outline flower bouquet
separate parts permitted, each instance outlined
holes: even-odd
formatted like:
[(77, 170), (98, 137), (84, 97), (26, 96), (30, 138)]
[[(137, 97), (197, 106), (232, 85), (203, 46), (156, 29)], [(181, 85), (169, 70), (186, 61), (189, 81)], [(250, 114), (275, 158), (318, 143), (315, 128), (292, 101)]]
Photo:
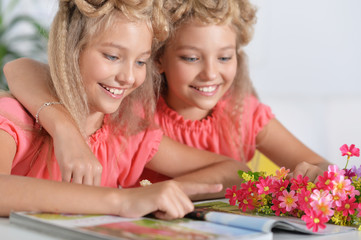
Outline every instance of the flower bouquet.
[(287, 179), (288, 170), (283, 167), (275, 172), (275, 176), (271, 175), (267, 175), (263, 172), (250, 172), (238, 171), (239, 175), (242, 180), (239, 190), (236, 185), (226, 191), (225, 197), (228, 198), (231, 205), (237, 205), (242, 212), (251, 211), (267, 215), (288, 216), (300, 217), (305, 222), (308, 228), (315, 232), (326, 227), (325, 223), (332, 223), (347, 226), (361, 226), (361, 165), (358, 169), (354, 166), (350, 169), (346, 169), (350, 158), (354, 156), (360, 157), (360, 150), (353, 145), (349, 146), (345, 144), (340, 149), (343, 156), (347, 156), (347, 162), (344, 169), (340, 169), (335, 165), (330, 165), (323, 175), (318, 177), (316, 183), (310, 182), (308, 177), (297, 176), (297, 178)]

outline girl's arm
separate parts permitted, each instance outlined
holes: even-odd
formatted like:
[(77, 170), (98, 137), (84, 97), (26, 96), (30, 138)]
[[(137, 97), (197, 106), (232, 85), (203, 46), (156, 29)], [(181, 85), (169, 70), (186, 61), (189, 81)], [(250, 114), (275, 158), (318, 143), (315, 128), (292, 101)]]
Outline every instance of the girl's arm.
[(165, 219), (170, 219), (183, 217), (187, 213), (193, 210), (193, 205), (188, 196), (189, 195), (217, 192), (221, 190), (222, 185), (213, 185), (190, 183), (178, 183), (174, 181), (167, 181), (142, 188), (122, 189), (99, 187), (94, 187), (77, 184), (73, 184), (32, 178), (7, 175), (11, 172), (11, 167), (16, 151), (16, 144), (14, 139), (7, 132), (0, 130), (0, 175), (0, 216), (8, 216), (11, 211), (30, 211), (53, 212), (59, 212), (81, 214), (114, 214), (126, 217), (139, 217), (154, 212), (157, 217)]
[(234, 185), (239, 185), (240, 181), (238, 174), (238, 170), (250, 171), (245, 163), (242, 163), (229, 158), (207, 151), (200, 150), (180, 143), (164, 136), (161, 141), (158, 151), (146, 167), (152, 170), (171, 177), (178, 181), (188, 181), (206, 183), (221, 183), (223, 186), (223, 191), (215, 194), (192, 196), (193, 201), (194, 200), (209, 198), (224, 197), (224, 194), (227, 187), (231, 187)]
[(181, 185), (174, 181), (167, 181), (140, 188), (124, 189), (108, 188), (66, 183), (26, 177), (0, 174), (0, 216), (8, 216), (11, 211), (31, 211), (80, 214), (107, 214), (118, 215), (124, 217), (140, 217), (153, 212), (158, 218), (167, 219), (179, 218), (193, 210), (193, 205), (187, 196), (193, 194), (219, 191), (221, 187), (217, 185), (197, 184), (184, 183)]
[[(78, 183), (83, 183), (89, 185), (100, 185), (101, 179), (102, 166), (95, 157), (79, 132), (65, 108), (61, 105), (52, 105), (42, 109), (38, 117), (41, 124), (53, 138), (55, 154), (60, 167), (63, 181)], [(59, 101), (51, 95), (48, 83), (50, 80), (49, 66), (30, 59), (23, 58), (7, 63), (4, 68), (4, 72), (10, 89), (12, 93), (35, 118), (37, 112), (45, 102), (54, 102)]]
[(257, 144), (257, 149), (279, 166), (284, 166), (293, 172), (289, 175), (292, 177), (296, 177), (299, 175), (308, 176), (311, 181), (315, 181), (318, 175), (322, 175), (330, 163), (307, 147), (293, 135), (276, 119), (272, 119), (262, 130), (258, 135), (256, 140)]

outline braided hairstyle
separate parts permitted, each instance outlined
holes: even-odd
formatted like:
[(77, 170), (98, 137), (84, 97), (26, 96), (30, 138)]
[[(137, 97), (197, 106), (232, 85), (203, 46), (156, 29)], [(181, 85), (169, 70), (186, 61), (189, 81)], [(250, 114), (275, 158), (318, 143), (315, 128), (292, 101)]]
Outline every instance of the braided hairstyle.
[[(237, 64), (237, 72), (234, 80), (229, 90), (222, 99), (227, 99), (228, 106), (223, 110), (224, 114), (220, 118), (231, 120), (231, 127), (220, 124), (219, 128), (220, 134), (225, 135), (228, 144), (236, 149), (241, 158), (245, 160), (242, 141), (238, 140), (240, 135), (248, 133), (241, 133), (241, 129), (240, 125), (242, 120), (243, 104), (244, 97), (248, 95), (253, 95), (258, 97), (252, 85), (249, 75), (247, 61), (247, 57), (242, 48), (248, 44), (252, 38), (256, 21), (256, 8), (247, 0), (189, 0), (185, 1), (181, 0), (166, 0), (165, 6), (169, 14), (171, 27), (169, 39), (157, 50), (156, 58), (159, 59), (164, 52), (166, 47), (175, 35), (178, 28), (190, 21), (197, 21), (202, 24), (207, 25), (222, 25), (229, 24), (236, 34)], [(167, 85), (163, 78), (162, 92), (166, 91)]]
[[(59, 9), (53, 21), (49, 36), (48, 55), (52, 81), (50, 86), (54, 93), (64, 105), (79, 128), (84, 135), (83, 125), (89, 110), (85, 91), (79, 68), (79, 56), (82, 49), (91, 39), (102, 31), (107, 28), (114, 27), (114, 23), (119, 16), (124, 16), (131, 21), (145, 21), (154, 36), (153, 45), (155, 46), (167, 38), (168, 34), (168, 21), (163, 9), (163, 2), (158, 0), (59, 0)], [(120, 107), (116, 113), (112, 114), (111, 120), (112, 126), (117, 127), (118, 130), (122, 128), (125, 134), (131, 134), (146, 128), (152, 122), (155, 103), (154, 88), (157, 88), (159, 79), (156, 72), (152, 66), (152, 60), (147, 66), (147, 74), (145, 82), (137, 89), (124, 99)], [(138, 109), (140, 104), (142, 104), (144, 116), (140, 117)], [(126, 124), (126, 130), (123, 128)]]

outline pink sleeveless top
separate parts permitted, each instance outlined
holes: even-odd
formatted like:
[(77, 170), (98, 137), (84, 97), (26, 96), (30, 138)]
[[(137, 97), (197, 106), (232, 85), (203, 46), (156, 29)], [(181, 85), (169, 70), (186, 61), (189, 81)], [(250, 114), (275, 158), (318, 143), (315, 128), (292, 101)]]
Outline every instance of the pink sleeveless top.
[[(112, 134), (112, 130), (107, 121), (108, 117), (106, 116), (102, 127), (93, 134), (87, 141), (91, 149), (103, 167), (102, 178), (101, 185), (109, 187), (129, 187), (134, 185), (137, 181), (144, 168), (145, 164), (149, 162), (157, 151), (163, 134), (161, 130), (148, 130), (139, 133), (126, 139), (122, 134), (115, 136)], [(54, 154), (53, 146), (49, 139), (38, 135), (39, 131), (34, 128), (34, 118), (15, 99), (4, 97), (0, 99), (0, 129), (5, 131), (13, 137), (17, 147), (16, 154), (12, 166), (11, 174), (61, 181), (61, 173)]]
[[(168, 106), (163, 98), (159, 98), (157, 109), (156, 120), (163, 130), (165, 135), (177, 141), (189, 146), (227, 156), (236, 160), (241, 161), (243, 156), (249, 161), (254, 155), (256, 148), (256, 136), (262, 129), (274, 116), (269, 106), (263, 105), (255, 96), (249, 96), (244, 99), (242, 118), (241, 116), (241, 136), (235, 136), (242, 140), (243, 155), (240, 153), (240, 149), (230, 148), (229, 140), (227, 141), (226, 136), (219, 131), (219, 126), (228, 125), (230, 120), (222, 117), (224, 107), (227, 105), (227, 101), (223, 100), (217, 103), (211, 114), (202, 120), (189, 120), (185, 119), (175, 111)], [(164, 180), (169, 178), (147, 169), (146, 168), (140, 179), (147, 179), (153, 182)]]

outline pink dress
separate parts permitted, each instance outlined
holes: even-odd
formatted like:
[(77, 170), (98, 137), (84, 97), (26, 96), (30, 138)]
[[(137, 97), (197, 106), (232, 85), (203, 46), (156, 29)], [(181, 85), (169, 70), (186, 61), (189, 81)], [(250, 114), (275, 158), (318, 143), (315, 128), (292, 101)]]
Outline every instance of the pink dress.
[[(103, 126), (88, 139), (88, 143), (92, 151), (103, 166), (102, 180), (101, 182), (102, 186), (113, 187), (129, 187), (134, 185), (138, 179), (146, 163), (149, 162), (157, 151), (163, 134), (161, 130), (148, 130), (130, 137), (126, 140), (124, 136), (120, 135), (114, 136), (112, 133), (106, 117)], [(5, 97), (0, 99), (0, 128), (10, 134), (15, 140), (17, 147), (16, 154), (12, 166), (11, 174), (61, 181), (61, 173), (54, 154), (53, 146), (48, 137), (41, 137), (38, 130), (34, 129), (34, 118), (14, 99)]]
[[(177, 141), (192, 147), (213, 152), (219, 154), (224, 155), (242, 162), (241, 148), (232, 148), (227, 140), (225, 135), (220, 133), (219, 126), (229, 124), (227, 119), (221, 118), (223, 110), (227, 103), (225, 100), (218, 102), (210, 115), (204, 119), (195, 121), (185, 119), (175, 111), (168, 106), (162, 97), (158, 102), (156, 120), (163, 130), (165, 135)], [(243, 153), (247, 161), (251, 160), (256, 150), (256, 136), (262, 129), (274, 116), (269, 106), (263, 105), (255, 96), (250, 96), (245, 98), (243, 106), (244, 106), (241, 122), (241, 134), (240, 138), (242, 142)], [(153, 182), (169, 179), (165, 176), (146, 169), (140, 179), (147, 179)]]

